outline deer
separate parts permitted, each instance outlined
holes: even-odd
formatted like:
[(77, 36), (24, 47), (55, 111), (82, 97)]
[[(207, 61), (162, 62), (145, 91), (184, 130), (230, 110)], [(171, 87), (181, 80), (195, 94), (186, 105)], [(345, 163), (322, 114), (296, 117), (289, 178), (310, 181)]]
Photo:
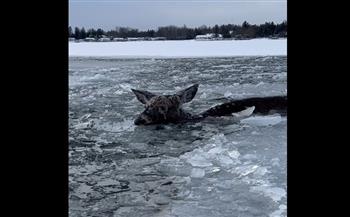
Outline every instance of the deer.
[(192, 114), (186, 111), (182, 107), (183, 104), (191, 102), (194, 98), (198, 90), (199, 84), (195, 84), (172, 95), (161, 95), (142, 90), (131, 89), (136, 96), (136, 97), (145, 107), (144, 111), (138, 115), (134, 122), (135, 125), (167, 124), (171, 123), (176, 124), (188, 122), (197, 122), (205, 119), (208, 117), (214, 117), (231, 116), (240, 119), (247, 117), (253, 114), (266, 114), (279, 113), (282, 115), (286, 115), (287, 107), (287, 96), (250, 97), (250, 98), (233, 100), (213, 107), (205, 111), (198, 114)]

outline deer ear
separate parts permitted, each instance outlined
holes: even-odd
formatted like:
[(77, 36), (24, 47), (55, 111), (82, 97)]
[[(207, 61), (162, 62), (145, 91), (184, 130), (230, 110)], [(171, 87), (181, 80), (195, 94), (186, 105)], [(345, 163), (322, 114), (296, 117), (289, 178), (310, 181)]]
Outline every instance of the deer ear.
[(176, 95), (180, 97), (180, 102), (181, 104), (189, 102), (194, 98), (197, 92), (198, 88), (198, 86), (200, 85), (196, 84), (190, 87), (176, 93)]
[(139, 101), (144, 104), (146, 104), (152, 97), (156, 96), (156, 95), (147, 91), (143, 91), (139, 90), (131, 89), (136, 96)]

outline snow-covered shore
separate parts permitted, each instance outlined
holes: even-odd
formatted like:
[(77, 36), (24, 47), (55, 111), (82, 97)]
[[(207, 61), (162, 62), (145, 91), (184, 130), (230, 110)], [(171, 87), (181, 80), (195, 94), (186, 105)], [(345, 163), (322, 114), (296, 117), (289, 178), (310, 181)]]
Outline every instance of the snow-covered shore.
[(287, 39), (265, 39), (237, 40), (207, 41), (186, 40), (178, 41), (144, 41), (122, 42), (82, 42), (78, 43), (72, 42), (69, 43), (69, 57), (111, 57), (124, 58), (147, 57), (162, 57), (167, 58), (178, 57), (219, 57), (242, 56), (274, 56), (287, 55)]

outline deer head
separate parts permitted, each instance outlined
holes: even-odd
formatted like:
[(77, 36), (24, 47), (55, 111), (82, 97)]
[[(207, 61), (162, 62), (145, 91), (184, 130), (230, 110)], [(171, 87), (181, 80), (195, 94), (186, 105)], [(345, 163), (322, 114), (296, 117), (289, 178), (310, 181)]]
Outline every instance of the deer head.
[(136, 96), (139, 101), (145, 106), (145, 110), (135, 119), (134, 123), (137, 125), (145, 125), (165, 123), (169, 123), (176, 122), (184, 118), (184, 113), (181, 107), (182, 104), (190, 102), (195, 96), (197, 92), (198, 88), (198, 84), (195, 85), (180, 91), (173, 95), (157, 95), (153, 93), (146, 91), (131, 89)]

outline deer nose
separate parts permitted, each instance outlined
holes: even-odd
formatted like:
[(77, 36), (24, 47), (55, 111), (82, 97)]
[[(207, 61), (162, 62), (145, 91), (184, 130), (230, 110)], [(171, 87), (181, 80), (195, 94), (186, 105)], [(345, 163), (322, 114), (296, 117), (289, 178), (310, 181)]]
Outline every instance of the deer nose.
[(139, 117), (137, 117), (134, 122), (135, 125), (140, 125), (145, 124), (145, 120)]

